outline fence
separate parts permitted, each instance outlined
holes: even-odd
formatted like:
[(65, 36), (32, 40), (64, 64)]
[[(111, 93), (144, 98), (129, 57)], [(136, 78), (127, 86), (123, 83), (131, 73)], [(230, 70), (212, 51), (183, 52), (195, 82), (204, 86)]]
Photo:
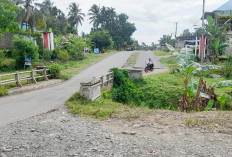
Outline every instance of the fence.
[(48, 80), (48, 77), (52, 76), (52, 74), (48, 74), (46, 73), (50, 70), (48, 69), (39, 69), (41, 70), (36, 70), (21, 72), (12, 73), (8, 74), (0, 75), (0, 86), (3, 85), (7, 84), (16, 83), (16, 84), (18, 87), (22, 87), (22, 85), (20, 81), (21, 81), (28, 80), (26, 81), (30, 80), (34, 83), (37, 83), (36, 79), (39, 78), (45, 78), (43, 79)]
[(100, 97), (103, 90), (107, 89), (111, 89), (113, 86), (113, 82), (114, 76), (113, 72), (110, 72), (100, 77), (94, 78), (90, 81), (89, 82), (81, 83), (80, 91), (81, 95), (85, 96), (86, 98), (90, 100), (94, 100)]

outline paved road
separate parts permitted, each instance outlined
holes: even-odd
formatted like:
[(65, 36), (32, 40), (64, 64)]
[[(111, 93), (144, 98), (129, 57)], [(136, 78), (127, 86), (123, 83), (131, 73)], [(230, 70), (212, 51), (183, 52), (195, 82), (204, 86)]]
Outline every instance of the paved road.
[(159, 58), (157, 56), (156, 57), (152, 51), (143, 51), (142, 53), (141, 51), (138, 57), (137, 61), (134, 67), (135, 68), (143, 69), (146, 65), (147, 64), (145, 64), (149, 57), (150, 58), (153, 60), (155, 70), (156, 69), (164, 69), (164, 66), (159, 62)]
[(116, 54), (115, 54), (94, 65), (81, 72), (68, 81), (65, 82), (57, 86), (42, 89), (9, 97), (5, 97), (0, 99), (0, 126), (11, 123), (28, 118), (32, 116), (40, 114), (56, 108), (64, 104), (67, 99), (72, 95), (79, 90), (80, 86), (80, 82), (89, 80), (93, 77), (97, 77), (106, 73), (107, 73), (110, 68), (115, 67), (121, 68), (123, 65), (133, 52), (121, 52)]

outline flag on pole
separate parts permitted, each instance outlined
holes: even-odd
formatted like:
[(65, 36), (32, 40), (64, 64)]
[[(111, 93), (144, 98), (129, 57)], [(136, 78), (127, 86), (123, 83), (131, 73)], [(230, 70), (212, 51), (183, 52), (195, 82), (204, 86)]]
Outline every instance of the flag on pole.
[[(200, 38), (200, 40), (199, 51), (201, 55), (202, 53), (205, 59), (206, 45), (206, 37), (204, 35), (203, 40), (201, 36)], [(202, 48), (203, 46), (203, 50)]]

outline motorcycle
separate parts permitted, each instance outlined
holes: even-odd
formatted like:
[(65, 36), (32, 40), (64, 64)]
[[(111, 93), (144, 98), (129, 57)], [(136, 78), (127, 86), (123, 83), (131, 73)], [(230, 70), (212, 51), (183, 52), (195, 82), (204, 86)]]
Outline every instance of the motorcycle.
[(152, 72), (154, 69), (155, 68), (147, 65), (146, 66), (144, 70), (146, 73), (150, 71)]

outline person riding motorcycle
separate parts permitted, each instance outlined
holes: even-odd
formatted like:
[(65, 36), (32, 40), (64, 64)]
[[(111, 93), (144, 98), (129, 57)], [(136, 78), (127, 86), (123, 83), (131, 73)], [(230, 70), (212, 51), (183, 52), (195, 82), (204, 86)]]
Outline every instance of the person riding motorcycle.
[(150, 57), (146, 63), (148, 68), (151, 69), (154, 67), (153, 61), (151, 59)]

